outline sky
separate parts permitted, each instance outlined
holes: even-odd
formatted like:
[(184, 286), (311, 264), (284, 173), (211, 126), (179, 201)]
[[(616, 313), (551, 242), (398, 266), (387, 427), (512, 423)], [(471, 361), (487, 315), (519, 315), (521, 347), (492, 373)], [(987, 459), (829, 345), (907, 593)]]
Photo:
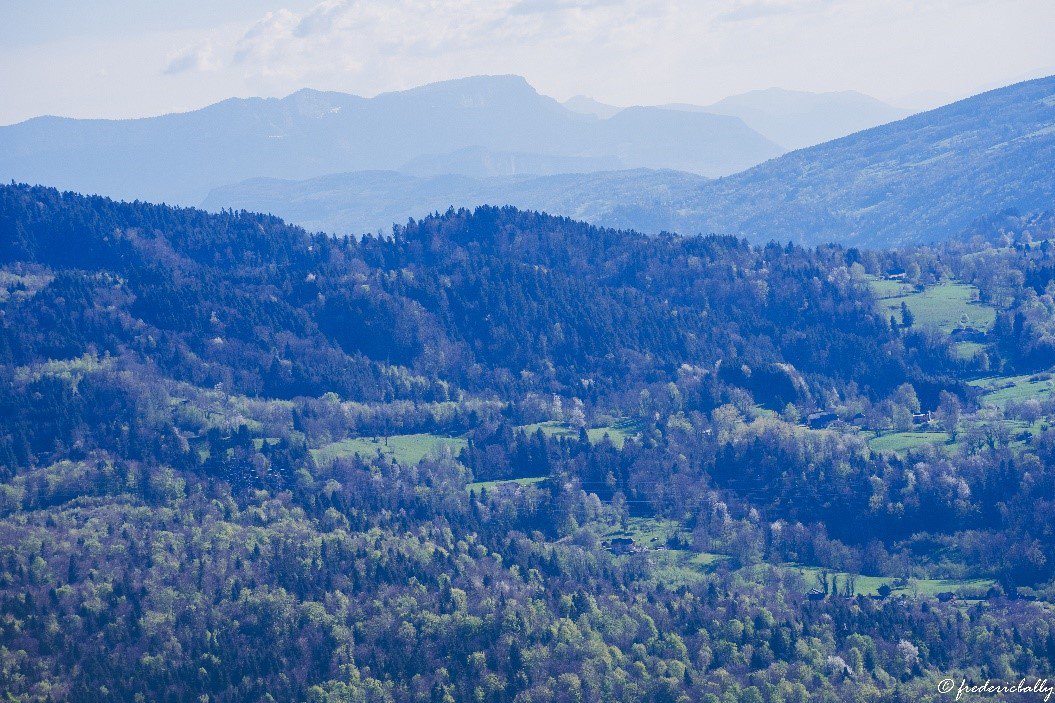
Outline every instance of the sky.
[(484, 74), (521, 74), (541, 92), (563, 100), (581, 93), (614, 105), (681, 103), (709, 104), (731, 94), (772, 87), (811, 91), (858, 90), (901, 107), (924, 108), (1028, 78), (1055, 74), (1055, 2), (1049, 0), (323, 0), (226, 0), (212, 4), (198, 0), (0, 0), (0, 125), (43, 114), (82, 117), (126, 118), (194, 109), (230, 97), (281, 97), (304, 87), (369, 95), (451, 78)]

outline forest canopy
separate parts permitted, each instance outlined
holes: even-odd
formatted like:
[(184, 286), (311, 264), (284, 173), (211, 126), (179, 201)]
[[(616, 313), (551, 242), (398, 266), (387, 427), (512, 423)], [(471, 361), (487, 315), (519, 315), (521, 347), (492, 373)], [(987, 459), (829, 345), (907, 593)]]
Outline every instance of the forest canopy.
[(731, 237), (646, 236), (508, 208), (447, 211), (360, 240), (309, 233), (269, 216), (130, 203), (16, 184), (0, 188), (0, 690), (17, 701), (743, 701), (944, 700), (936, 686), (944, 678), (1013, 680), (1050, 674), (1055, 663), (1055, 517), (1055, 385), (1055, 257), (1051, 214), (994, 213), (955, 243), (893, 251), (750, 244)]

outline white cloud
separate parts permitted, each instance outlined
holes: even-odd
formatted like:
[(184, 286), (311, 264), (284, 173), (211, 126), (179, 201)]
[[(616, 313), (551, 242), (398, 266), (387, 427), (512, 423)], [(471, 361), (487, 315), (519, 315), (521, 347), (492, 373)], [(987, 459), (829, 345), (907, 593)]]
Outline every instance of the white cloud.
[(583, 93), (613, 104), (715, 101), (729, 94), (774, 86), (810, 90), (856, 89), (890, 100), (923, 93), (961, 96), (1055, 64), (1049, 29), (1055, 24), (1055, 3), (1045, 0), (435, 0), (252, 0), (256, 10), (220, 25), (147, 32), (115, 29), (112, 35), (60, 40), (32, 47), (0, 47), (0, 122), (42, 113), (111, 116), (189, 109), (235, 95), (282, 96), (304, 86), (370, 95), (454, 77), (481, 74), (520, 74), (544, 93), (561, 98)]
[[(928, 55), (938, 74), (964, 62), (940, 56), (957, 48), (938, 34), (964, 34), (978, 64), (983, 49), (1000, 57), (986, 33), (994, 16), (1020, 23), (1038, 0), (1002, 0), (1005, 7), (969, 0), (713, 0), (325, 0), (301, 10), (277, 9), (218, 43), (215, 53), (202, 60), (190, 49), (170, 62), (165, 72), (212, 70), (221, 61), (251, 93), (276, 94), (308, 85), (369, 94), (462, 75), (508, 73), (524, 74), (542, 90), (564, 97), (585, 92), (616, 102), (704, 101), (740, 91), (773, 86), (823, 90), (854, 88), (887, 95), (950, 87), (919, 84), (923, 75), (918, 57)], [(906, 84), (901, 90), (889, 90), (896, 76)]]
[(622, 4), (623, 0), (519, 0), (510, 7), (510, 14), (527, 14), (557, 12), (570, 10), (587, 9), (600, 6)]
[[(622, 54), (646, 48), (657, 21), (677, 14), (662, 7), (678, 5), (653, 1), (601, 0), (574, 2), (566, 0), (352, 0), (327, 0), (299, 14), (283, 8), (269, 13), (238, 37), (229, 38), (225, 52), (230, 67), (235, 67), (250, 81), (299, 80), (303, 82), (341, 82), (369, 91), (457, 75), (476, 73), (523, 72), (528, 63), (581, 65), (592, 59), (600, 62), (606, 50)], [(171, 63), (182, 70), (198, 68), (189, 51)]]
[(719, 15), (719, 19), (729, 21), (757, 20), (776, 16), (818, 11), (832, 5), (834, 0), (744, 0), (731, 3), (731, 7)]
[(174, 53), (169, 55), (163, 70), (163, 74), (173, 75), (191, 71), (206, 71), (213, 70), (218, 67), (213, 55), (213, 46), (207, 42), (185, 47)]

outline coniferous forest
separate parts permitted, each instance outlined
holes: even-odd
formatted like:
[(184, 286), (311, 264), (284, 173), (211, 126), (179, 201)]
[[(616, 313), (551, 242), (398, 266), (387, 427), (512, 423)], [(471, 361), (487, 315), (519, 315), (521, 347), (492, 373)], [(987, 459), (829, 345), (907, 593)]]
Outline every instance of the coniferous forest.
[(313, 703), (408, 703), (942, 701), (941, 680), (1006, 681), (1051, 676), (1055, 661), (1055, 221), (1050, 212), (995, 212), (947, 243), (894, 250), (750, 243), (730, 237), (647, 236), (509, 208), (454, 209), (360, 238), (312, 234), (270, 216), (129, 203), (13, 183), (0, 187), (0, 691), (9, 701), (303, 701)]

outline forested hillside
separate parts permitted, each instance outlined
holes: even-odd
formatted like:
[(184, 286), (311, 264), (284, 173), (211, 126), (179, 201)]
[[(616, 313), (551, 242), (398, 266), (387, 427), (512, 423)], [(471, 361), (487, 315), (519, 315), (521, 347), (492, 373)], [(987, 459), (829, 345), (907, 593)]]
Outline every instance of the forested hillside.
[(1055, 562), (1054, 256), (1052, 215), (1001, 213), (973, 223), (974, 237), (949, 245), (888, 252), (747, 242), (727, 237), (651, 237), (508, 208), (451, 211), (358, 240), (310, 234), (273, 217), (232, 210), (216, 214), (10, 184), (0, 191), (0, 691), (16, 701), (640, 701), (939, 701), (938, 680), (1043, 677), (1055, 667)]
[[(570, 392), (584, 387), (597, 397), (626, 382), (672, 380), (683, 363), (698, 366), (706, 377), (720, 378), (722, 368), (747, 364), (786, 380), (779, 390), (760, 384), (761, 402), (809, 401), (820, 387), (853, 381), (869, 392), (886, 390), (910, 377), (927, 378), (928, 372), (906, 354), (888, 357), (878, 351), (895, 338), (883, 317), (872, 310), (867, 287), (831, 272), (832, 262), (844, 264), (842, 251), (776, 247), (754, 248), (732, 238), (653, 238), (510, 209), (451, 212), (397, 229), (394, 238), (335, 239), (306, 233), (267, 216), (230, 212), (219, 215), (64, 194), (47, 188), (3, 188), (4, 262), (29, 267), (46, 286), (32, 296), (12, 298), (4, 342), (7, 359), (18, 364), (83, 354), (132, 352), (174, 378), (202, 385), (222, 383), (239, 392), (286, 398), (329, 391), (373, 400), (432, 397), (442, 382), (447, 392)], [(165, 340), (162, 351), (143, 347), (145, 336)], [(59, 329), (40, 323), (50, 313), (63, 320)]]

